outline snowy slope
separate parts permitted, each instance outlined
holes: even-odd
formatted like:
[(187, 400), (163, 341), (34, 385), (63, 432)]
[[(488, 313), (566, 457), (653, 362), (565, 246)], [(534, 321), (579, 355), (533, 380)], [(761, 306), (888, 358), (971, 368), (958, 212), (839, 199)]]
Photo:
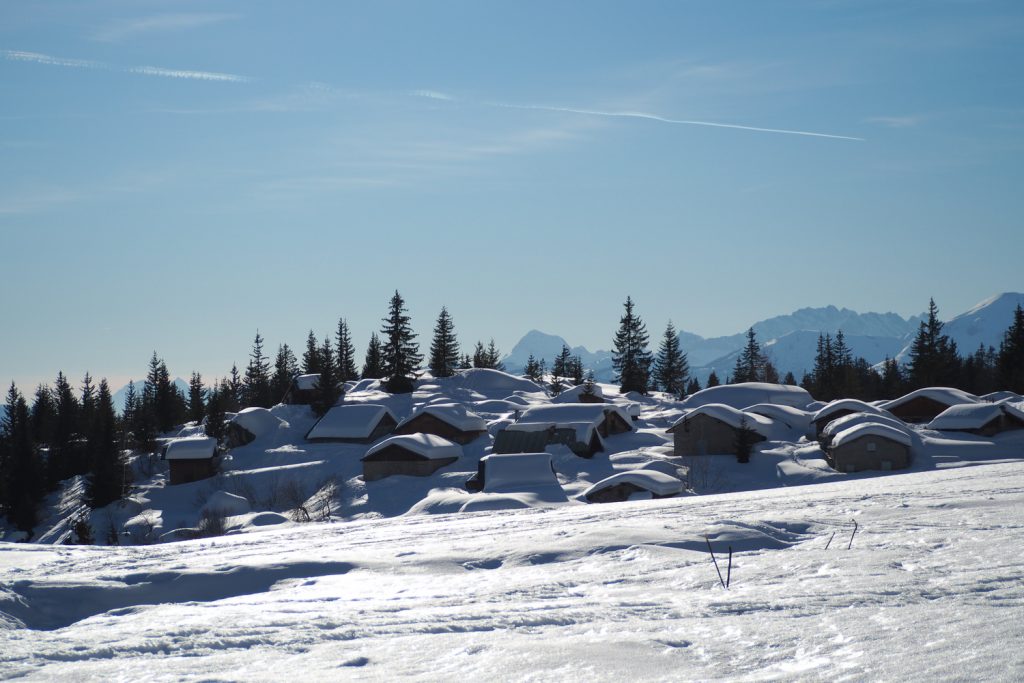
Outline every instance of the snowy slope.
[[(843, 477), (833, 484), (655, 501), (307, 525), (180, 544), (128, 548), (64, 547), (0, 544), (0, 676), (36, 680), (398, 680), (856, 680), (1020, 680), (1024, 675), (1024, 657), (1016, 645), (1024, 640), (1024, 585), (1019, 579), (1024, 560), (1024, 464), (1015, 462), (869, 478)], [(724, 574), (728, 546), (735, 552), (729, 590), (723, 589), (707, 552), (705, 535), (713, 545)]]

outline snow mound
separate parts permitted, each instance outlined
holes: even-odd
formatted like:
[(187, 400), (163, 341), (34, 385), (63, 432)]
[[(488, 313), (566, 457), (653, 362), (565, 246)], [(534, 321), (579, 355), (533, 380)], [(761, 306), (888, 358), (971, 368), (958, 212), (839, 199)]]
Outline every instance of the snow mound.
[(250, 407), (242, 410), (233, 417), (230, 422), (238, 425), (257, 438), (270, 434), (281, 428), (289, 428), (289, 423), (277, 417), (268, 409), (260, 407)]
[(712, 387), (701, 390), (687, 397), (680, 405), (683, 409), (692, 409), (708, 404), (723, 404), (736, 409), (741, 409), (746, 406), (765, 403), (784, 405), (803, 409), (814, 400), (805, 389), (796, 386), (751, 382)]
[(748, 427), (767, 439), (773, 438), (776, 428), (776, 424), (772, 419), (756, 413), (748, 413), (728, 405), (711, 403), (702, 405), (684, 414), (676, 423), (672, 425), (672, 429), (699, 415), (706, 415), (737, 429), (745, 422)]
[(809, 431), (813, 413), (790, 406), (777, 404), (763, 403), (744, 408), (742, 412), (751, 413), (763, 416), (786, 425), (790, 428), (805, 433)]
[(190, 437), (171, 440), (166, 444), (164, 452), (164, 460), (192, 460), (212, 458), (216, 454), (217, 443), (216, 439), (209, 437)]
[(416, 434), (392, 436), (377, 444), (369, 449), (363, 459), (368, 459), (373, 455), (391, 446), (400, 446), (428, 460), (436, 460), (461, 457), (463, 452), (462, 447), (444, 438), (430, 434), (417, 433)]
[(887, 414), (885, 411), (873, 405), (857, 399), (839, 399), (831, 402), (826, 405), (813, 414), (810, 422), (817, 422), (828, 418), (838, 412), (847, 411), (877, 414)]
[(530, 380), (496, 370), (481, 368), (474, 368), (461, 371), (449, 381), (451, 386), (478, 393), (487, 398), (503, 398), (517, 391), (529, 393), (545, 393), (542, 388)]
[[(586, 395), (586, 390), (585, 385), (580, 385), (571, 387), (563, 391), (557, 396), (552, 399), (552, 403), (576, 403), (580, 402), (580, 397)], [(604, 395), (600, 386), (595, 383), (592, 387), (591, 395), (598, 398), (603, 399)]]
[(249, 513), (251, 508), (247, 499), (241, 496), (229, 493), (225, 491), (217, 491), (210, 495), (207, 501), (202, 507), (201, 512), (205, 514), (218, 514), (224, 516), (230, 516), (243, 515)]
[(927, 398), (948, 406), (973, 403), (977, 403), (981, 400), (974, 395), (956, 388), (942, 387), (928, 387), (916, 390), (896, 399), (883, 403), (881, 407), (890, 412), (894, 409), (918, 398)]
[(826, 438), (833, 436), (844, 430), (860, 424), (868, 423), (883, 424), (909, 435), (911, 430), (906, 424), (897, 418), (883, 414), (863, 413), (853, 413), (836, 419), (828, 423), (822, 431), (822, 436)]
[(927, 425), (927, 429), (936, 430), (962, 430), (979, 429), (993, 420), (998, 419), (1002, 414), (1007, 413), (1024, 420), (1024, 412), (1009, 403), (972, 403), (951, 406), (937, 416)]
[(831, 443), (832, 447), (838, 447), (843, 444), (865, 436), (875, 436), (885, 438), (902, 444), (908, 447), (912, 447), (912, 441), (910, 435), (903, 431), (888, 425), (875, 422), (865, 422), (840, 431), (834, 436)]
[(647, 469), (640, 469), (617, 473), (596, 483), (584, 491), (583, 497), (587, 498), (593, 494), (610, 487), (628, 483), (650, 492), (655, 495), (662, 497), (675, 495), (683, 491), (683, 484), (679, 479), (663, 472)]

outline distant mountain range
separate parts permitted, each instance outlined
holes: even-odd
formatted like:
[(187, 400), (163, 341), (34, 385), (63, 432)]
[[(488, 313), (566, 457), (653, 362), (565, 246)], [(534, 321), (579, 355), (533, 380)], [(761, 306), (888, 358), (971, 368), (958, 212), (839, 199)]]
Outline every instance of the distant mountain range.
[[(791, 371), (798, 378), (812, 369), (819, 334), (835, 335), (841, 329), (854, 354), (875, 365), (888, 357), (905, 361), (912, 340), (924, 316), (913, 316), (906, 319), (894, 313), (858, 313), (849, 309), (827, 306), (819, 308), (803, 308), (792, 313), (753, 323), (752, 327), (781, 375)], [(1014, 308), (1019, 304), (1024, 305), (1024, 293), (1005, 293), (983, 301), (968, 311), (952, 318), (945, 324), (944, 332), (956, 341), (962, 354), (971, 353), (981, 344), (997, 347), (1011, 321)], [(582, 359), (584, 367), (592, 369), (599, 381), (612, 381), (613, 373), (610, 351), (591, 351), (581, 346), (573, 347), (561, 336), (530, 330), (503, 360), (508, 371), (521, 372), (530, 354), (549, 363), (561, 350), (563, 343)], [(708, 338), (686, 331), (679, 331), (680, 344), (688, 356), (692, 374), (704, 383), (713, 369), (723, 381), (733, 367), (746, 339), (745, 330), (729, 336)], [(656, 347), (657, 339), (652, 339), (652, 351)]]

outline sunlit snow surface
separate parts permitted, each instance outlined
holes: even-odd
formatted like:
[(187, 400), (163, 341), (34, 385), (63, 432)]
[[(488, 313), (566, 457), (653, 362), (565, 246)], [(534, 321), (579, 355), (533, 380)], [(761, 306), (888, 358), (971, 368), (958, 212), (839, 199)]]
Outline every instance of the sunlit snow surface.
[[(1024, 674), (1024, 462), (990, 464), (787, 488), (631, 503), (311, 524), (184, 543), (122, 548), (0, 545), (0, 676), (55, 680), (391, 680), (401, 677), (435, 680), (679, 680), (683, 679), (946, 680), (1020, 680)], [(734, 548), (731, 587), (723, 590), (705, 547), (707, 533), (725, 574), (727, 546)], [(860, 527), (848, 551), (854, 519)]]

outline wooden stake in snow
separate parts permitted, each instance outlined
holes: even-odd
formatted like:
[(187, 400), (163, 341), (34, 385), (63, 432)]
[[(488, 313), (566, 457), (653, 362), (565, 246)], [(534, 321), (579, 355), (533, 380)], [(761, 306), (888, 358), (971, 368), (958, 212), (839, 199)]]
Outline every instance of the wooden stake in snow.
[(854, 527), (848, 546), (848, 550), (852, 547), (852, 543), (855, 535), (856, 535), (858, 529), (858, 525), (856, 521), (857, 520), (853, 520)]
[(729, 588), (731, 581), (731, 575), (732, 553), (732, 548), (733, 547), (729, 546), (728, 551), (728, 562), (726, 582), (726, 588)]
[(709, 549), (709, 552), (713, 561), (718, 577), (723, 588), (727, 588), (726, 582), (724, 581), (710, 542), (709, 538), (705, 535), (705, 539)]
[(825, 547), (825, 550), (827, 550), (835, 536), (836, 532), (833, 532)]

